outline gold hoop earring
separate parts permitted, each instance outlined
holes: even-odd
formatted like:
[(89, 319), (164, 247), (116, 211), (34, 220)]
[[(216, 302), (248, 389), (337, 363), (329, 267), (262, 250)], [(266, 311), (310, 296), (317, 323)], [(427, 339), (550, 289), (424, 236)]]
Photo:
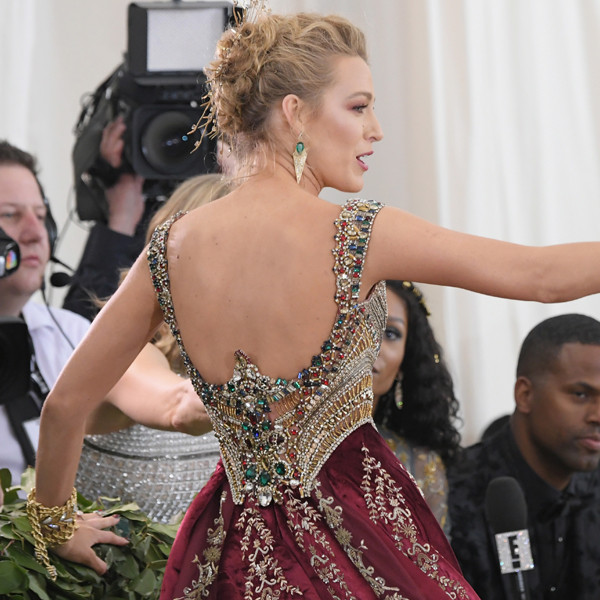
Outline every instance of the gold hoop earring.
[(303, 142), (301, 141), (302, 133), (300, 133), (293, 153), (292, 154), (294, 165), (297, 183), (300, 184), (301, 179), (305, 165), (307, 157), (307, 151), (305, 146)]

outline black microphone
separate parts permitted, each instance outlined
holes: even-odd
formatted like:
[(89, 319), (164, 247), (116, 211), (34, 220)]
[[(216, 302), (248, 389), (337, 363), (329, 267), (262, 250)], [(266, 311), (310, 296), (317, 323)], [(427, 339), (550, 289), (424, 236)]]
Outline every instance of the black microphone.
[(72, 280), (72, 276), (64, 272), (56, 272), (51, 275), (49, 280), (51, 285), (58, 288), (66, 286), (70, 284)]
[[(50, 277), (50, 284), (54, 287), (60, 288), (69, 285), (72, 281), (73, 277), (67, 273), (61, 272), (54, 272)], [(50, 261), (63, 267), (67, 269), (72, 273), (74, 273), (74, 269), (53, 255), (50, 257)]]
[(527, 525), (527, 508), (525, 498), (522, 490), (516, 479), (512, 477), (499, 477), (492, 480), (487, 486), (485, 501), (485, 510), (488, 522), (494, 532), (501, 573), (505, 578), (509, 579), (509, 586), (512, 591), (512, 597), (521, 600), (529, 600), (529, 593), (523, 572), (534, 568)]

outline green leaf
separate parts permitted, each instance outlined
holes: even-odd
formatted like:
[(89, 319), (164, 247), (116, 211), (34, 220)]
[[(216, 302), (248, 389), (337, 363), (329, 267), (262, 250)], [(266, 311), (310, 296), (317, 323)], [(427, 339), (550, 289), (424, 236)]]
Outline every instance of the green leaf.
[(2, 559), (0, 562), (0, 596), (8, 593), (26, 590), (29, 582), (28, 580), (27, 573), (24, 569), (13, 563)]
[(24, 551), (20, 545), (14, 544), (6, 548), (6, 554), (14, 563), (28, 571), (34, 571), (43, 575), (46, 575), (46, 570), (34, 557), (33, 552), (33, 548), (28, 548), (28, 551)]
[(174, 538), (179, 527), (179, 524), (169, 524), (155, 523), (151, 523), (148, 527), (149, 531), (172, 539)]
[(11, 487), (12, 479), (11, 471), (7, 468), (2, 468), (0, 471), (0, 484), (1, 488), (5, 491)]
[(19, 538), (13, 531), (13, 527), (11, 523), (7, 523), (0, 526), (0, 546), (3, 545), (3, 540), (14, 540)]
[(137, 579), (132, 582), (131, 589), (136, 592), (144, 596), (148, 596), (153, 593), (157, 586), (157, 579), (154, 573), (149, 569), (145, 569), (139, 576)]
[(19, 532), (26, 533), (31, 532), (31, 525), (27, 516), (16, 516), (12, 521), (13, 525)]
[(132, 579), (140, 575), (140, 569), (138, 564), (132, 555), (128, 554), (129, 555), (123, 555), (120, 560), (116, 560), (114, 567), (120, 575), (126, 578)]
[(21, 477), (21, 487), (23, 491), (27, 494), (35, 487), (35, 470), (29, 466), (24, 472)]
[(48, 595), (46, 591), (46, 578), (37, 574), (29, 573), (29, 589), (36, 594), (39, 600), (55, 600)]

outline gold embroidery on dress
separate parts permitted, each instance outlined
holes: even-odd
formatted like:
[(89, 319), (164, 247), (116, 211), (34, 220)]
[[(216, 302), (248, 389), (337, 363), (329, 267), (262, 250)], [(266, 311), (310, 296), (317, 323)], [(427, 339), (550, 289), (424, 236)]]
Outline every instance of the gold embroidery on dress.
[(246, 561), (247, 569), (244, 598), (246, 600), (268, 600), (280, 598), (282, 592), (292, 595), (302, 596), (301, 590), (289, 583), (282, 568), (274, 557), (274, 538), (273, 534), (264, 521), (260, 512), (253, 503), (249, 503), (242, 512), (234, 527), (244, 531), (241, 543), (241, 561)]
[(371, 456), (368, 449), (363, 446), (362, 450), (364, 455), (363, 464), (364, 475), (361, 486), (369, 514), (370, 519), (375, 523), (383, 523), (390, 532), (396, 546), (403, 554), (411, 559), (421, 570), (438, 583), (441, 589), (451, 598), (458, 598), (469, 599), (467, 592), (458, 581), (452, 579), (440, 571), (439, 558), (438, 554), (434, 552), (429, 544), (420, 542), (417, 528), (402, 493), (402, 489), (382, 466), (380, 462)]
[[(334, 506), (334, 497), (324, 498), (321, 492), (317, 487), (315, 494), (318, 501), (319, 510), (322, 512), (328, 525), (333, 532), (338, 542), (363, 577), (369, 584), (378, 597), (388, 600), (407, 600), (404, 596), (400, 595), (398, 588), (387, 586), (383, 578), (374, 576), (375, 568), (372, 566), (367, 567), (364, 563), (363, 556), (364, 551), (369, 550), (362, 539), (357, 546), (352, 546), (352, 534), (347, 528), (343, 527), (343, 509), (339, 506)], [(386, 592), (396, 592), (390, 595)]]
[(198, 600), (209, 596), (211, 586), (217, 578), (223, 545), (226, 535), (222, 513), (222, 507), (228, 493), (223, 491), (221, 497), (218, 517), (214, 520), (215, 528), (207, 530), (207, 548), (203, 551), (203, 556), (206, 562), (202, 564), (197, 554), (194, 558), (193, 563), (197, 565), (198, 571), (198, 579), (192, 581), (192, 585), (183, 589), (184, 595), (173, 600)]
[(294, 496), (292, 490), (287, 490), (285, 499), (286, 509), (288, 516), (287, 520), (290, 530), (294, 532), (294, 536), (298, 547), (310, 555), (310, 563), (317, 575), (326, 586), (331, 597), (335, 599), (357, 600), (346, 584), (343, 573), (334, 561), (335, 554), (328, 539), (328, 535), (317, 525), (323, 521), (323, 516), (311, 504)]

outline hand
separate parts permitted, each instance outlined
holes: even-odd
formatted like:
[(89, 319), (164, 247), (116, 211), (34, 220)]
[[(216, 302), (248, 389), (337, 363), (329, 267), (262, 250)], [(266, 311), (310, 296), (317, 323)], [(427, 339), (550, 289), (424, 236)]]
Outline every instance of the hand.
[(203, 403), (196, 393), (190, 380), (185, 379), (181, 392), (178, 396), (178, 401), (172, 413), (171, 422), (175, 430), (192, 435), (201, 435), (206, 433), (212, 429), (210, 418)]
[(54, 553), (65, 559), (91, 567), (97, 574), (102, 575), (107, 571), (107, 564), (98, 557), (92, 548), (96, 544), (103, 543), (123, 546), (129, 543), (127, 539), (104, 529), (115, 526), (119, 521), (119, 515), (103, 517), (97, 513), (78, 515), (78, 527), (73, 536), (68, 542), (52, 548)]
[(123, 117), (119, 116), (108, 124), (103, 131), (100, 146), (100, 153), (102, 157), (107, 162), (114, 168), (120, 168), (122, 163), (122, 155), (124, 147), (123, 133), (125, 132), (126, 126)]
[(133, 174), (121, 174), (116, 184), (105, 191), (109, 209), (108, 222), (108, 227), (114, 231), (127, 235), (133, 236), (137, 226), (143, 214), (145, 201), (142, 192), (144, 180), (141, 176)]

